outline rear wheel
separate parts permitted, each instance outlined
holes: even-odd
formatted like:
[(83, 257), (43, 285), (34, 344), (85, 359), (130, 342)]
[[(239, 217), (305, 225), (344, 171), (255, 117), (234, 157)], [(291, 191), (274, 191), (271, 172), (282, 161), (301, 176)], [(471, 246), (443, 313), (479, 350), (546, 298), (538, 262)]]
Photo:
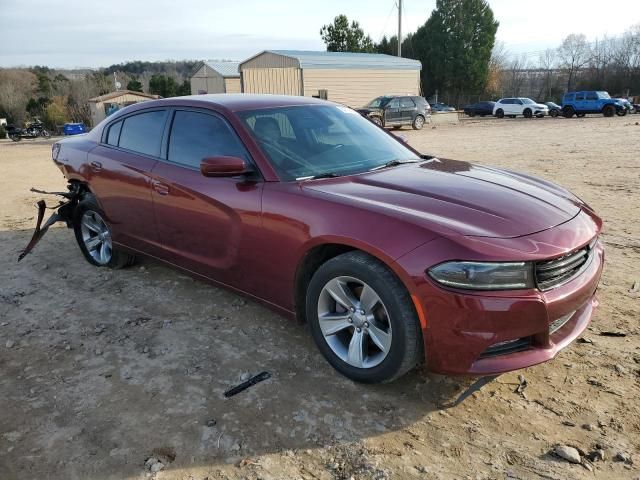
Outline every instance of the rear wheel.
[(49, 138), (51, 136), (47, 129), (43, 129), (40, 133), (41, 136), (45, 138)]
[(415, 130), (419, 130), (422, 129), (425, 123), (425, 119), (422, 115), (417, 115), (412, 124), (412, 128)]
[(505, 114), (503, 109), (498, 109), (497, 111), (496, 109), (496, 114), (495, 114), (497, 118), (504, 118)]
[(606, 117), (612, 117), (615, 115), (616, 111), (615, 107), (612, 105), (606, 105), (603, 109), (603, 115)]
[(564, 117), (567, 118), (572, 118), (576, 112), (575, 113), (575, 109), (571, 106), (570, 105), (563, 107), (562, 112)]
[(556, 109), (552, 110), (551, 109), (550, 116), (554, 118), (558, 117), (558, 110), (554, 110)]
[(523, 112), (524, 117), (527, 118), (532, 118), (533, 114), (532, 110), (528, 108), (526, 108)]
[(355, 381), (366, 383), (388, 382), (401, 376), (418, 364), (422, 357), (422, 339), (419, 322), (409, 293), (393, 273), (382, 263), (363, 252), (350, 252), (338, 256), (324, 263), (314, 275), (307, 290), (306, 311), (312, 335), (320, 351), (331, 365), (342, 374)]
[(113, 247), (111, 232), (104, 215), (96, 201), (94, 195), (86, 194), (84, 198), (78, 205), (74, 214), (73, 227), (77, 242), (86, 260), (97, 267), (122, 268), (133, 264), (135, 260), (134, 256)]

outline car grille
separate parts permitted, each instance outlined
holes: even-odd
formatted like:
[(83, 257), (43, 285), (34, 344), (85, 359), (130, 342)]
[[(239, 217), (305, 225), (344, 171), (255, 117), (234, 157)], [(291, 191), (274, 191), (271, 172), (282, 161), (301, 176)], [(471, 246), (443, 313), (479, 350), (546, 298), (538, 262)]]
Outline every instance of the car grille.
[(579, 274), (588, 264), (592, 258), (596, 241), (595, 239), (591, 244), (561, 257), (546, 261), (540, 261), (535, 263), (535, 275), (538, 288), (543, 291), (559, 286), (569, 281)]
[(525, 350), (531, 346), (531, 337), (524, 337), (519, 339), (500, 342), (492, 345), (483, 352), (480, 356), (480, 358), (485, 358), (514, 353), (520, 351)]

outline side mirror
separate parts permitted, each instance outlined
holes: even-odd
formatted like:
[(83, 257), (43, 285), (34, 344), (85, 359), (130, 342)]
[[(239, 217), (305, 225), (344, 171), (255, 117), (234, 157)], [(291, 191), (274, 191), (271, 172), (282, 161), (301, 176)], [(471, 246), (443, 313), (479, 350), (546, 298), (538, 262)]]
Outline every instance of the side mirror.
[(218, 156), (214, 157), (208, 157), (203, 159), (200, 164), (200, 172), (206, 177), (230, 177), (242, 175), (250, 173), (250, 169), (248, 169), (246, 161), (238, 157), (226, 156)]

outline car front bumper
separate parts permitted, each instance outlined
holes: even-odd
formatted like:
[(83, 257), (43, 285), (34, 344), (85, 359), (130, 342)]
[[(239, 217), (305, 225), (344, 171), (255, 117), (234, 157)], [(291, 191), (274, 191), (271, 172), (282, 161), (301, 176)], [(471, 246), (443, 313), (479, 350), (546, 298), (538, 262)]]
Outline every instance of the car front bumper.
[[(586, 329), (598, 304), (595, 295), (604, 264), (604, 252), (601, 242), (597, 242), (589, 262), (578, 275), (562, 285), (547, 291), (541, 291), (536, 289), (506, 292), (473, 292), (443, 288), (427, 277), (419, 282), (413, 296), (421, 311), (426, 365), (430, 371), (447, 374), (491, 375), (528, 367), (552, 359)], [(529, 237), (531, 245), (551, 242), (555, 228)], [(576, 237), (583, 237), (577, 245), (587, 244), (596, 232), (583, 227), (568, 242), (576, 241)], [(402, 258), (399, 262), (412, 262), (421, 255), (418, 250)], [(583, 218), (566, 224), (590, 223)], [(426, 247), (436, 248), (431, 242)], [(565, 225), (563, 229), (569, 229), (572, 225)]]

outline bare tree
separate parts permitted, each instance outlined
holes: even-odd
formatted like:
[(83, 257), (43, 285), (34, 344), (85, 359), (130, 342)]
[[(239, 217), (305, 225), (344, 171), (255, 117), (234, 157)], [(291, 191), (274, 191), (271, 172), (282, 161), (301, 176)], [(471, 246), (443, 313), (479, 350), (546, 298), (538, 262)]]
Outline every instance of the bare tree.
[(29, 99), (34, 95), (37, 88), (37, 76), (28, 71), (17, 69), (0, 70), (0, 106), (7, 114), (10, 122), (17, 124), (22, 124), (26, 116), (26, 106)]
[(590, 58), (590, 48), (588, 43), (584, 34), (569, 34), (563, 41), (558, 50), (558, 55), (561, 62), (561, 66), (568, 72), (567, 90), (571, 92), (578, 71), (584, 67), (588, 62)]

